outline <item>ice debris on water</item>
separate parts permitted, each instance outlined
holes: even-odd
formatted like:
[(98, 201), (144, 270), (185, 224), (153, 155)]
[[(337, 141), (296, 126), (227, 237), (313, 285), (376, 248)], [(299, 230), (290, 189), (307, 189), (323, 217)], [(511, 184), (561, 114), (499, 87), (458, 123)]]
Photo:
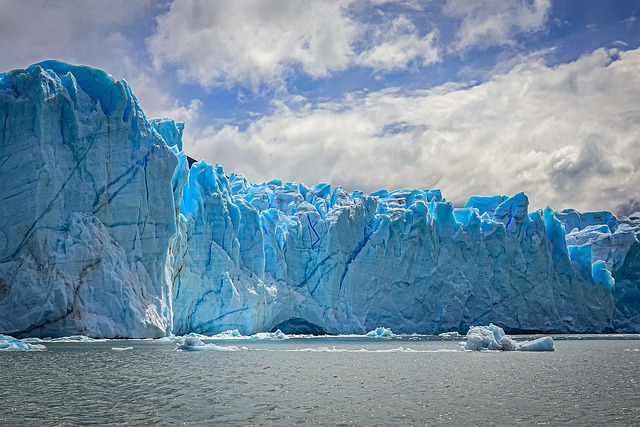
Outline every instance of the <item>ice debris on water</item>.
[(52, 338), (50, 337), (43, 338), (33, 337), (23, 338), (22, 341), (29, 343), (36, 343), (59, 342), (80, 342), (84, 343), (97, 342), (102, 342), (107, 340), (105, 339), (97, 339), (93, 338), (83, 335), (74, 335), (70, 336), (65, 336)]
[(203, 343), (200, 338), (193, 336), (185, 336), (175, 349), (180, 350), (192, 351), (203, 350), (207, 348), (208, 344)]
[(504, 332), (502, 328), (493, 324), (486, 326), (472, 326), (466, 334), (466, 342), (460, 342), (460, 350), (495, 350), (512, 351), (516, 350), (525, 351), (554, 351), (553, 340), (551, 337), (544, 337), (530, 341), (517, 342)]
[(448, 340), (461, 338), (463, 337), (459, 332), (455, 331), (454, 332), (450, 332), (440, 333), (438, 336), (443, 339), (450, 339)]
[(133, 347), (129, 346), (130, 347), (112, 347), (111, 350), (118, 351), (124, 351), (133, 350)]
[(220, 346), (213, 344), (209, 344), (202, 342), (202, 340), (196, 336), (192, 336), (186, 335), (180, 342), (175, 349), (177, 351), (204, 351), (208, 350), (225, 351), (233, 351), (248, 350), (248, 347), (226, 346)]
[(73, 335), (71, 336), (62, 337), (56, 338), (52, 338), (51, 341), (54, 342), (77, 342), (88, 343), (92, 342), (105, 341), (103, 340), (99, 340), (83, 335)]
[(42, 351), (46, 350), (46, 346), (39, 344), (31, 344), (9, 336), (0, 334), (0, 351)]
[(517, 345), (516, 350), (527, 351), (554, 351), (553, 340), (549, 335), (545, 337), (539, 338), (534, 340), (521, 342), (517, 342), (516, 345)]
[(284, 339), (288, 339), (289, 337), (279, 329), (278, 329), (274, 332), (263, 332), (257, 333), (251, 336), (250, 338), (256, 340), (274, 339), (278, 339), (282, 340)]
[(382, 338), (394, 338), (399, 336), (393, 332), (390, 328), (380, 327), (368, 332), (366, 335), (367, 337)]
[(237, 330), (239, 329), (232, 329), (234, 330), (230, 330), (224, 331), (216, 335), (216, 337), (225, 338), (241, 338), (245, 337)]

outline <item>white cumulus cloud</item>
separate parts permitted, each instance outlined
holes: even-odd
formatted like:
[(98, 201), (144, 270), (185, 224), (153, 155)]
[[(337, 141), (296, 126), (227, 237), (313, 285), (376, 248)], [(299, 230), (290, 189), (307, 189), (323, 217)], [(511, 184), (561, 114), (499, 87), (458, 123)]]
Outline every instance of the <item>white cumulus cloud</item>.
[(324, 77), (332, 71), (344, 69), (349, 63), (353, 54), (351, 44), (357, 35), (357, 26), (347, 15), (345, 9), (349, 2), (331, 1), (268, 1), (184, 0), (173, 3), (168, 13), (157, 18), (157, 32), (148, 40), (149, 50), (157, 69), (167, 64), (175, 64), (178, 68), (178, 75), (185, 81), (194, 81), (205, 87), (220, 86), (232, 86), (237, 83), (256, 88), (282, 79), (294, 67), (299, 67), (311, 77)]
[(430, 32), (424, 36), (420, 36), (417, 28), (411, 20), (405, 16), (399, 16), (386, 25), (380, 25), (374, 28), (375, 37), (371, 47), (359, 55), (358, 63), (376, 70), (385, 70), (404, 69), (413, 61), (417, 61), (424, 66), (440, 61), (439, 50), (435, 43), (436, 31)]
[(169, 66), (176, 67), (178, 77), (184, 82), (194, 82), (206, 88), (244, 86), (256, 90), (263, 87), (282, 88), (287, 77), (299, 72), (316, 80), (355, 67), (366, 67), (376, 71), (402, 70), (412, 66), (427, 66), (440, 60), (440, 52), (435, 42), (437, 31), (421, 32), (412, 20), (411, 14), (380, 14), (380, 19), (374, 22), (367, 19), (363, 11), (369, 3), (360, 3), (349, 0), (289, 1), (262, 1), (185, 0), (172, 2), (169, 12), (157, 18), (157, 30), (148, 40), (148, 49), (157, 71)]
[(457, 0), (449, 0), (443, 10), (449, 16), (461, 19), (461, 24), (458, 30), (455, 48), (459, 50), (465, 50), (472, 46), (485, 47), (493, 45), (505, 45), (513, 43), (513, 36), (518, 33), (532, 33), (541, 30), (546, 22), (551, 5), (551, 0), (489, 0), (479, 1)]
[(33, 63), (47, 59), (54, 59), (101, 68), (121, 77), (125, 69), (123, 59), (132, 56), (135, 46), (125, 35), (125, 31), (137, 22), (145, 18), (152, 9), (150, 0), (115, 0), (107, 2), (74, 0), (62, 1), (38, 0), (27, 1), (19, 0), (5, 0), (1, 2), (0, 21), (0, 70), (5, 71), (17, 68), (24, 68)]

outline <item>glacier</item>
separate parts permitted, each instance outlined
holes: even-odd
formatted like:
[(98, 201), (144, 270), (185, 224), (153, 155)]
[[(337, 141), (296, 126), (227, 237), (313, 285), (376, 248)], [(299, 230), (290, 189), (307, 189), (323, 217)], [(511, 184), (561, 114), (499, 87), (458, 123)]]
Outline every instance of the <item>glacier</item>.
[(562, 333), (640, 332), (640, 218), (617, 217), (607, 212), (555, 211), (549, 207), (530, 212), (526, 194), (471, 196), (463, 207), (454, 207), (438, 189), (381, 190), (370, 194), (321, 183), (310, 186), (296, 182), (251, 183), (242, 173), (227, 174), (222, 166), (189, 159), (181, 144), (185, 125), (165, 118), (148, 120), (128, 84), (100, 70), (48, 60), (23, 69), (0, 74), (0, 201), (0, 333), (18, 337), (48, 337), (83, 335), (99, 338), (153, 338), (194, 333), (211, 335), (234, 329), (243, 335), (279, 331), (286, 334), (363, 334), (382, 326), (399, 334), (465, 332), (473, 326), (494, 323), (510, 333), (529, 332)]

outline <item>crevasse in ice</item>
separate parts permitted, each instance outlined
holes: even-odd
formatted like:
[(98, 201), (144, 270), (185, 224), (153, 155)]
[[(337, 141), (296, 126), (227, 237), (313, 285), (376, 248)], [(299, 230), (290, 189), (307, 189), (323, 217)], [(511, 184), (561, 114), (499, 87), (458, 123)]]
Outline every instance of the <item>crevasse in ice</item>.
[(50, 61), (0, 75), (0, 200), (0, 332), (16, 336), (56, 336), (82, 334), (97, 337), (155, 337), (193, 332), (211, 335), (236, 328), (243, 335), (280, 330), (285, 333), (365, 333), (383, 325), (397, 333), (466, 332), (471, 325), (495, 323), (510, 331), (575, 332), (640, 331), (640, 221), (604, 213), (555, 212), (550, 208), (529, 212), (527, 195), (471, 197), (463, 208), (456, 208), (436, 189), (382, 190), (368, 195), (323, 183), (311, 186), (276, 180), (255, 185), (240, 173), (227, 175), (221, 166), (198, 162), (190, 166), (182, 147), (183, 124), (166, 119), (146, 119), (128, 85), (99, 70)]

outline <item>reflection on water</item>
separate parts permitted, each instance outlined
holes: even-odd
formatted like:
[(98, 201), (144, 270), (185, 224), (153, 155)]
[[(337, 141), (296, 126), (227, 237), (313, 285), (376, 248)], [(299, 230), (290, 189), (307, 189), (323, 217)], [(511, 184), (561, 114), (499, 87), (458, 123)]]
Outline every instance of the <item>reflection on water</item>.
[(549, 353), (458, 352), (458, 342), (406, 338), (399, 340), (325, 338), (266, 341), (237, 340), (214, 342), (224, 351), (174, 352), (175, 344), (155, 341), (115, 341), (88, 343), (48, 343), (46, 352), (1, 353), (2, 379), (0, 386), (0, 425), (259, 425), (271, 423), (275, 425), (440, 425), (444, 424), (497, 425), (560, 425), (631, 425), (640, 423), (640, 340), (555, 340), (556, 351)]

